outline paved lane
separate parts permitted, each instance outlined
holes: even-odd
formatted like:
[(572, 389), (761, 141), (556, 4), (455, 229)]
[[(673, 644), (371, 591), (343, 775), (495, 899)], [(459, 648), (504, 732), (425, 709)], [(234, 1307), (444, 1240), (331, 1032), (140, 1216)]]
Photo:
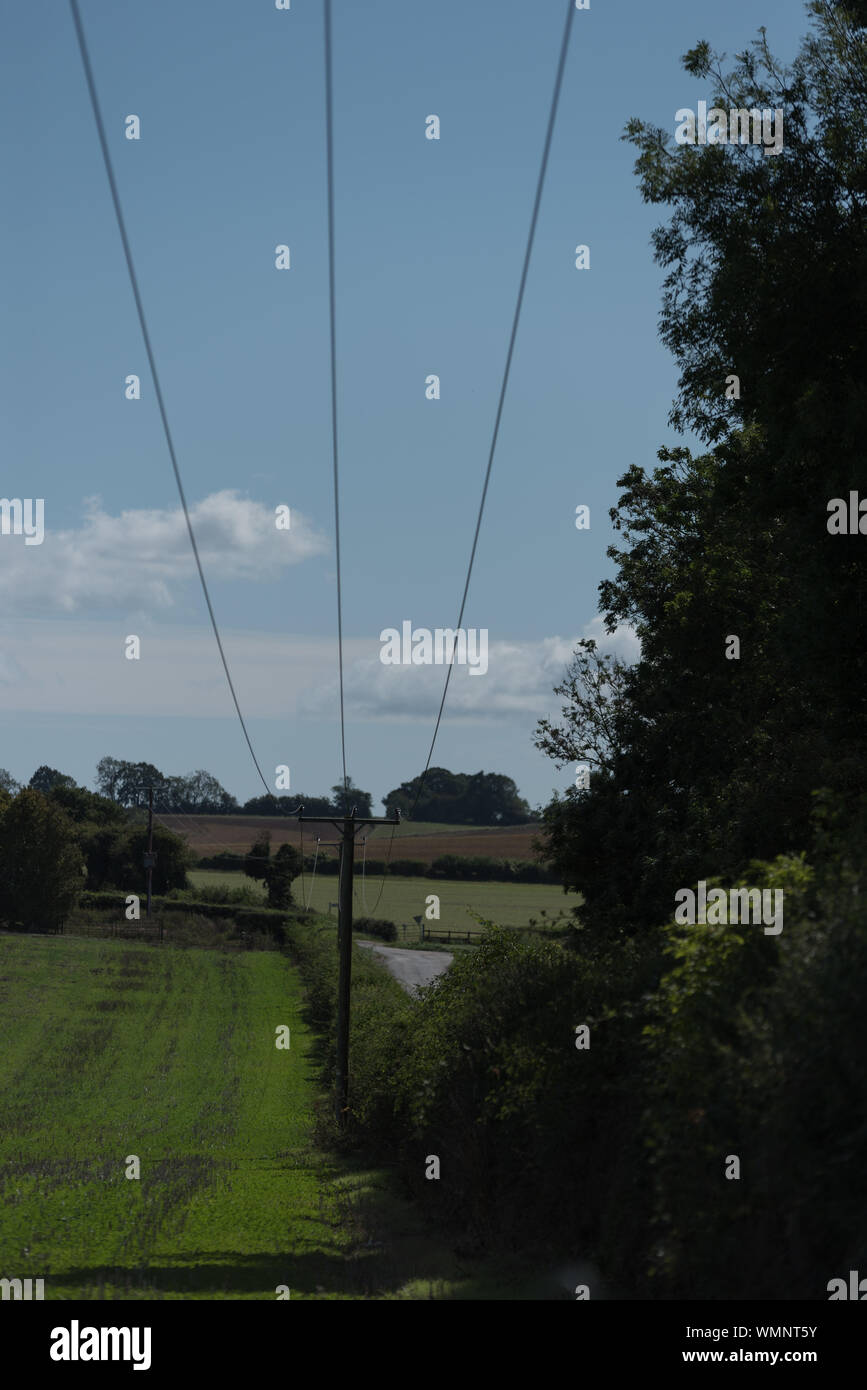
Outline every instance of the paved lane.
[(358, 945), (374, 951), (382, 957), (390, 971), (409, 993), (415, 992), (419, 986), (427, 985), (445, 971), (453, 960), (452, 954), (445, 952), (434, 952), (392, 947), (373, 942), (359, 941)]

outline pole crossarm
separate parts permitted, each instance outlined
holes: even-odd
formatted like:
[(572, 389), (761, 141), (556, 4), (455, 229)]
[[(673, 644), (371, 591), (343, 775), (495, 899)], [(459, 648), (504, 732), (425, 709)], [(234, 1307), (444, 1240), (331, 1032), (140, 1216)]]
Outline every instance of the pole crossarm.
[(311, 823), (330, 824), (345, 833), (347, 827), (360, 828), (366, 826), (388, 825), (394, 826), (400, 823), (400, 812), (396, 812), (395, 817), (381, 818), (357, 818), (354, 814), (340, 818), (334, 818), (333, 816), (311, 817), (303, 815), (303, 805), (295, 818), (301, 823)]

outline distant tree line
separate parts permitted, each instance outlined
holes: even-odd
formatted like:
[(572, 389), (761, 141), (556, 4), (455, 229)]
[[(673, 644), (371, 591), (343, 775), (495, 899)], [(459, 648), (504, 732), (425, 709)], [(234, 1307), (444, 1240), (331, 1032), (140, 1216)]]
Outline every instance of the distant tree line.
[[(302, 792), (287, 795), (258, 795), (241, 804), (210, 773), (201, 769), (181, 776), (167, 776), (147, 761), (134, 762), (106, 756), (96, 766), (96, 792), (119, 807), (131, 809), (147, 804), (146, 787), (155, 786), (154, 810), (171, 814), (280, 816), (294, 813), (301, 804), (308, 816), (344, 815), (354, 806), (359, 817), (373, 816), (373, 794), (355, 786), (350, 778), (346, 788), (339, 782), (330, 789), (330, 796), (308, 796)], [(513, 778), (483, 771), (472, 774), (456, 773), (435, 767), (390, 791), (384, 799), (389, 817), (398, 809), (404, 817), (459, 825), (500, 826), (523, 824), (540, 818), (519, 794)], [(44, 764), (35, 771), (28, 787), (46, 794), (59, 787), (76, 788), (75, 779)], [(0, 788), (13, 794), (21, 788), (8, 772), (0, 768)], [(423, 789), (416, 804), (420, 783)]]

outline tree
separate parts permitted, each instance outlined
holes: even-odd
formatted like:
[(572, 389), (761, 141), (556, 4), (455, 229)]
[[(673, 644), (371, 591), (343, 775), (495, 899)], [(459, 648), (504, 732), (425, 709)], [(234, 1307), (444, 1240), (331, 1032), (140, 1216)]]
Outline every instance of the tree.
[[(184, 839), (155, 823), (153, 830), (153, 847), (156, 856), (152, 876), (152, 889), (155, 894), (162, 894), (174, 889), (184, 889), (187, 885), (187, 871), (191, 856)], [(110, 869), (113, 883), (127, 893), (141, 893), (145, 883), (144, 855), (148, 848), (148, 831), (145, 825), (134, 825), (129, 828), (118, 844)]]
[(125, 764), (114, 758), (107, 756), (98, 761), (96, 772), (97, 788), (101, 795), (112, 800), (117, 800), (117, 789), (120, 783)]
[(60, 925), (74, 905), (84, 880), (85, 868), (73, 826), (63, 812), (38, 790), (28, 788), (23, 790), (0, 811), (0, 919), (12, 927), (48, 930)]
[[(332, 799), (332, 809), (339, 815), (349, 815), (354, 805), (358, 817), (372, 817), (372, 797), (370, 793), (362, 790), (355, 786), (350, 777), (345, 788), (342, 783), (335, 784), (331, 789)], [(317, 814), (311, 809), (309, 814)], [(309, 807), (305, 806), (305, 812)]]
[(61, 809), (74, 825), (87, 870), (86, 889), (95, 890), (117, 886), (118, 866), (124, 855), (123, 845), (129, 826), (129, 813), (115, 802), (83, 787), (70, 787), (57, 783), (48, 794), (49, 801)]
[[(623, 492), (611, 516), (625, 544), (608, 549), (618, 573), (599, 586), (607, 629), (632, 622), (642, 642), (641, 660), (622, 680), (614, 738), (587, 794), (555, 799), (545, 814), (548, 846), (567, 882), (584, 893), (583, 917), (629, 932), (665, 919), (676, 887), (715, 872), (734, 878), (754, 859), (767, 860), (810, 843), (812, 792), (827, 787), (842, 805), (851, 805), (867, 775), (867, 655), (864, 572), (857, 541), (827, 533), (828, 500), (858, 485), (867, 413), (863, 382), (867, 369), (867, 48), (862, 9), (818, 0), (809, 6), (818, 32), (806, 40), (791, 70), (780, 69), (762, 36), (727, 75), (704, 42), (683, 59), (688, 73), (716, 81), (713, 103), (722, 109), (783, 108), (786, 136), (782, 153), (769, 156), (754, 145), (672, 146), (667, 132), (632, 120), (625, 134), (640, 150), (636, 166), (644, 200), (673, 207), (672, 220), (653, 235), (657, 261), (666, 268), (661, 333), (682, 371), (671, 423), (692, 429), (712, 448), (698, 457), (686, 448), (662, 449), (653, 475), (633, 466), (618, 479)], [(562, 740), (539, 728), (552, 753), (571, 752), (599, 727), (576, 693)]]
[(184, 776), (166, 778), (167, 786), (159, 791), (159, 804), (167, 810), (181, 813), (204, 814), (229, 814), (238, 810), (238, 804), (234, 797), (223, 788), (216, 778), (202, 769)]
[[(464, 789), (464, 782), (460, 776), (440, 767), (430, 767), (422, 783), (423, 774), (403, 783), (384, 797), (387, 815), (392, 816), (397, 809), (404, 817), (413, 814), (418, 820), (436, 820), (459, 823), (460, 815), (458, 803)], [(422, 794), (416, 806), (416, 799), (421, 785)]]
[(168, 811), (186, 814), (227, 814), (238, 811), (238, 805), (234, 797), (223, 788), (216, 778), (206, 771), (198, 770), (190, 774), (165, 778), (155, 766), (145, 762), (135, 763), (104, 756), (97, 765), (97, 787), (103, 795), (126, 806), (141, 806), (146, 794), (141, 789), (150, 785), (155, 786), (155, 804)]
[(590, 769), (611, 771), (620, 745), (616, 724), (624, 709), (628, 667), (614, 656), (598, 652), (595, 639), (582, 639), (578, 643), (571, 663), (561, 683), (554, 687), (554, 693), (565, 700), (561, 710), (564, 724), (554, 725), (547, 719), (539, 720), (535, 745), (561, 768), (574, 762), (586, 762)]
[[(746, 563), (747, 590), (769, 606), (761, 650), (787, 706), (783, 727), (803, 727), (804, 718), (829, 743), (848, 746), (853, 722), (862, 728), (867, 710), (863, 567), (855, 543), (826, 533), (827, 502), (858, 483), (867, 423), (867, 314), (867, 115), (867, 45), (863, 5), (815, 0), (809, 7), (815, 25), (790, 70), (781, 69), (769, 50), (764, 32), (727, 75), (706, 42), (699, 43), (682, 61), (689, 74), (715, 82), (714, 103), (722, 107), (771, 107), (785, 110), (785, 148), (770, 158), (755, 146), (725, 145), (668, 151), (663, 133), (635, 120), (626, 135), (640, 150), (636, 166), (645, 201), (672, 205), (672, 220), (654, 234), (657, 261), (667, 268), (661, 333), (680, 366), (679, 394), (670, 420), (677, 428), (691, 427), (707, 442), (729, 441), (732, 447), (721, 452), (708, 524), (761, 538), (760, 571)], [(741, 381), (740, 400), (728, 399), (722, 385), (731, 372)], [(809, 633), (809, 659), (805, 659), (804, 633)]]
[(266, 866), (265, 882), (267, 887), (269, 907), (283, 909), (293, 906), (291, 888), (292, 880), (301, 873), (302, 859), (298, 850), (288, 843), (283, 843)]
[(485, 825), (511, 825), (525, 823), (533, 817), (527, 802), (519, 796), (517, 787), (513, 779), (503, 775), (481, 772), (466, 776), (462, 800), (462, 819), (464, 824)]
[(253, 879), (266, 880), (271, 848), (271, 832), (266, 830), (253, 844), (244, 862), (244, 873)]
[[(513, 779), (494, 773), (455, 774), (443, 768), (431, 767), (425, 777), (421, 774), (388, 793), (384, 799), (389, 816), (397, 809), (404, 815), (413, 814), (416, 819), (458, 824), (491, 825), (517, 824), (531, 820), (533, 815), (527, 803), (519, 795)], [(423, 792), (415, 805), (420, 784)]]
[[(124, 866), (129, 861), (125, 851), (125, 831), (115, 824), (90, 822), (85, 822), (77, 826), (79, 844), (86, 864), (87, 872), (85, 887), (88, 891), (100, 891), (128, 886), (124, 881)], [(135, 878), (133, 887), (128, 891), (138, 891), (138, 879)]]
[(97, 766), (97, 785), (99, 792), (124, 806), (131, 807), (141, 805), (145, 794), (141, 788), (151, 785), (157, 786), (165, 781), (161, 772), (153, 765), (146, 762), (135, 763), (106, 757), (100, 760)]
[(110, 825), (116, 827), (124, 827), (128, 824), (129, 818), (127, 811), (109, 798), (75, 785), (69, 786), (62, 782), (54, 784), (48, 794), (51, 801), (62, 809), (72, 822), (80, 824), (89, 822), (98, 825)]
[(43, 793), (48, 793), (56, 786), (74, 787), (77, 785), (73, 778), (46, 765), (41, 765), (32, 776), (29, 783), (30, 788)]
[(6, 769), (0, 768), (0, 790), (14, 794), (20, 790), (20, 785)]

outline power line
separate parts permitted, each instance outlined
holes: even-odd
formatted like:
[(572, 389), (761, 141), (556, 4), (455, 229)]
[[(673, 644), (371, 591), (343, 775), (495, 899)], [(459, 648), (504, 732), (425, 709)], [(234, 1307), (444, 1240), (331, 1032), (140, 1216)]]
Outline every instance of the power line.
[(110, 155), (77, 0), (70, 0), (70, 4), (114, 207), (159, 409), (176, 482), (207, 607), (226, 678), (247, 745), (259, 776), (269, 795), (273, 795), (255, 755), (234, 687), (206, 582), (193, 530), (166, 412), (126, 228)]
[[(231, 676), (197, 546), (175, 452), (111, 160), (77, 0), (69, 0), (131, 285), (169, 453), (203, 593), (232, 699), (253, 762), (268, 796), (276, 800), (265, 778), (253, 748)], [(331, 404), (331, 410), (337, 585), (339, 688), (341, 745), (344, 791), (348, 789), (346, 758), (344, 680), (342, 639), (342, 586), (339, 510), (339, 469), (337, 403), (333, 137), (333, 110), (331, 0), (325, 0), (325, 58)], [(461, 627), (470, 584), (507, 389), (561, 89), (571, 30), (572, 0), (569, 1), (540, 170), (483, 487), (457, 625)], [(430, 748), (413, 804), (411, 816), (416, 808), (429, 770), (447, 696), (453, 665), (449, 664)], [(388, 847), (386, 873), (390, 860), (396, 826), (392, 830)], [(377, 905), (386, 881), (382, 880)]]
[[(573, 9), (573, 2), (569, 0), (539, 174), (508, 348), (482, 493), (457, 625), (461, 629), (498, 437), (534, 240), (536, 228), (567, 56)], [(453, 667), (449, 664), (434, 731), (426, 762), (415, 796), (409, 818), (415, 813), (430, 766), (443, 712)], [(389, 840), (383, 876), (373, 911), (377, 910), (384, 888), (390, 864), (396, 827), (394, 826)]]
[(387, 875), (389, 871), (392, 851), (397, 825), (395, 824), (392, 829), (388, 843), (384, 868), (382, 878), (374, 907), (369, 914), (371, 916), (375, 915), (384, 890)]
[[(516, 305), (515, 309), (479, 510), (457, 625), (461, 628), (498, 437), (517, 333), (545, 178), (567, 55), (573, 11), (573, 0), (569, 0), (542, 157)], [(410, 814), (411, 818), (418, 803), (430, 765), (446, 699), (453, 667), (450, 661), (448, 668), (442, 697), (427, 760)]]
[(325, 0), (325, 64), (327, 172), (329, 290), (331, 409), (336, 559), (340, 717), (343, 778), (345, 795), (348, 788), (345, 737), (344, 690), (342, 635), (342, 609), (338, 455), (336, 360), (335, 262), (334, 245), (333, 141), (332, 49), (331, 28), (331, 0)]

